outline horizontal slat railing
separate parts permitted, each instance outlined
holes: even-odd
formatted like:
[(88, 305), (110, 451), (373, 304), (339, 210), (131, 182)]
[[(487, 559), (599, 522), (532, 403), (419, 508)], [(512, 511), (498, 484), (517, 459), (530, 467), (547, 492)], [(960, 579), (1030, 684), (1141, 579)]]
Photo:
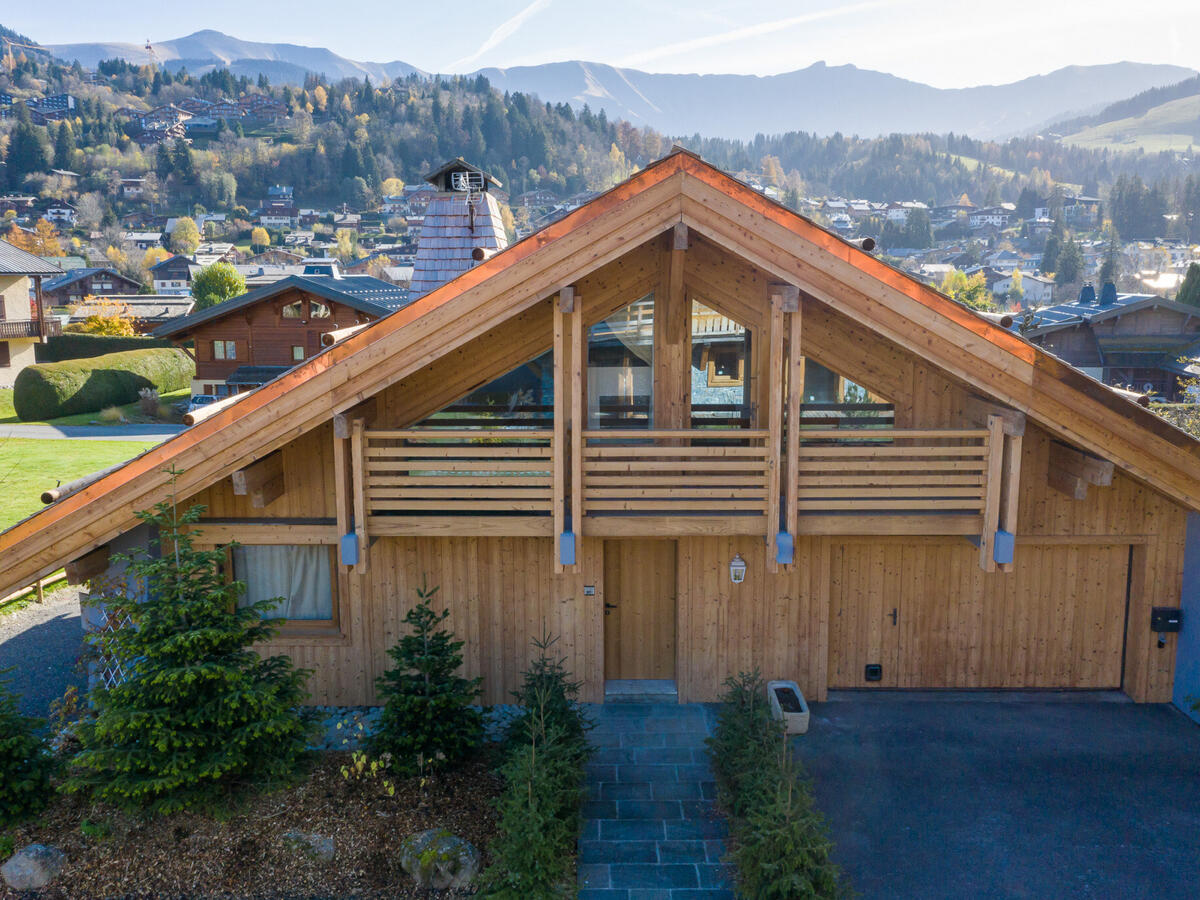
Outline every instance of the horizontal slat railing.
[(547, 429), (509, 429), (367, 429), (365, 437), (365, 468), (367, 515), (433, 514), (550, 516), (553, 491), (552, 431)]
[(583, 431), (583, 510), (585, 516), (616, 515), (669, 516), (673, 515), (764, 516), (767, 509), (768, 433), (764, 430), (724, 429), (718, 430), (598, 430)]
[(987, 429), (803, 429), (796, 481), (800, 513), (843, 512), (868, 513), (944, 513), (981, 514), (984, 508), (989, 446)]

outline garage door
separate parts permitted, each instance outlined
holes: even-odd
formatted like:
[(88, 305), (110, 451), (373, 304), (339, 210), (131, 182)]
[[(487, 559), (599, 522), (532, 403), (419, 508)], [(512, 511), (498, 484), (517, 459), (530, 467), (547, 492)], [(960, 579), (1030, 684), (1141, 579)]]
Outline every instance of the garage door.
[(1018, 545), (1012, 572), (985, 574), (978, 567), (978, 551), (965, 541), (877, 540), (836, 544), (831, 553), (829, 675), (830, 687), (957, 688), (1116, 688), (1120, 686), (1130, 547), (1118, 544), (1060, 545)]

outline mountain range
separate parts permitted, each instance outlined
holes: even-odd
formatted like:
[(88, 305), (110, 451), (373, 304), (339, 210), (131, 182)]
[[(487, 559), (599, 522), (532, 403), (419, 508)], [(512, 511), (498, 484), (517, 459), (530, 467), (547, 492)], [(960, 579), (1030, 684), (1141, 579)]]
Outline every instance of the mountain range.
[[(544, 101), (582, 106), (672, 135), (741, 138), (792, 131), (869, 136), (892, 133), (951, 132), (989, 139), (1033, 133), (1050, 123), (1087, 115), (1143, 91), (1172, 84), (1197, 75), (1195, 70), (1169, 65), (1124, 62), (1090, 66), (1070, 66), (1008, 84), (946, 90), (852, 65), (830, 66), (820, 62), (798, 70), (773, 76), (660, 74), (583, 61), (566, 61), (533, 66), (479, 70), (499, 90), (537, 94)], [(158, 62), (173, 69), (184, 67), (196, 75), (221, 66), (252, 78), (264, 73), (273, 83), (300, 84), (309, 72), (332, 79), (369, 77), (376, 82), (426, 73), (403, 61), (377, 63), (353, 61), (324, 48), (244, 41), (213, 30), (207, 30), (153, 45)], [(57, 57), (93, 68), (103, 59), (119, 57), (138, 64), (150, 60), (145, 47), (124, 43), (79, 43), (47, 46)]]

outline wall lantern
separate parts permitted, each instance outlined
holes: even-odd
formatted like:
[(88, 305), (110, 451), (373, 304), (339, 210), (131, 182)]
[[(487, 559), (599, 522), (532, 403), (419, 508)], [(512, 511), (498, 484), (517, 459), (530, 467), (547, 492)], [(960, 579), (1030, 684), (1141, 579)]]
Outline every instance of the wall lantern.
[(744, 582), (747, 569), (747, 565), (743, 558), (739, 554), (735, 554), (734, 558), (730, 561), (730, 574), (731, 580), (735, 585)]

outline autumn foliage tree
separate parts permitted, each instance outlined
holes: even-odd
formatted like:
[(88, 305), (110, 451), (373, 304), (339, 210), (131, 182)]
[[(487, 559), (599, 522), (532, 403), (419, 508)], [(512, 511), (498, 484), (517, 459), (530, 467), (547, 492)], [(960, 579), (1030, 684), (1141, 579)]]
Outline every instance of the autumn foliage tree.
[(63, 256), (64, 252), (60, 242), (58, 233), (46, 219), (39, 219), (32, 231), (28, 231), (14, 227), (4, 236), (7, 242), (18, 248), (39, 256)]

